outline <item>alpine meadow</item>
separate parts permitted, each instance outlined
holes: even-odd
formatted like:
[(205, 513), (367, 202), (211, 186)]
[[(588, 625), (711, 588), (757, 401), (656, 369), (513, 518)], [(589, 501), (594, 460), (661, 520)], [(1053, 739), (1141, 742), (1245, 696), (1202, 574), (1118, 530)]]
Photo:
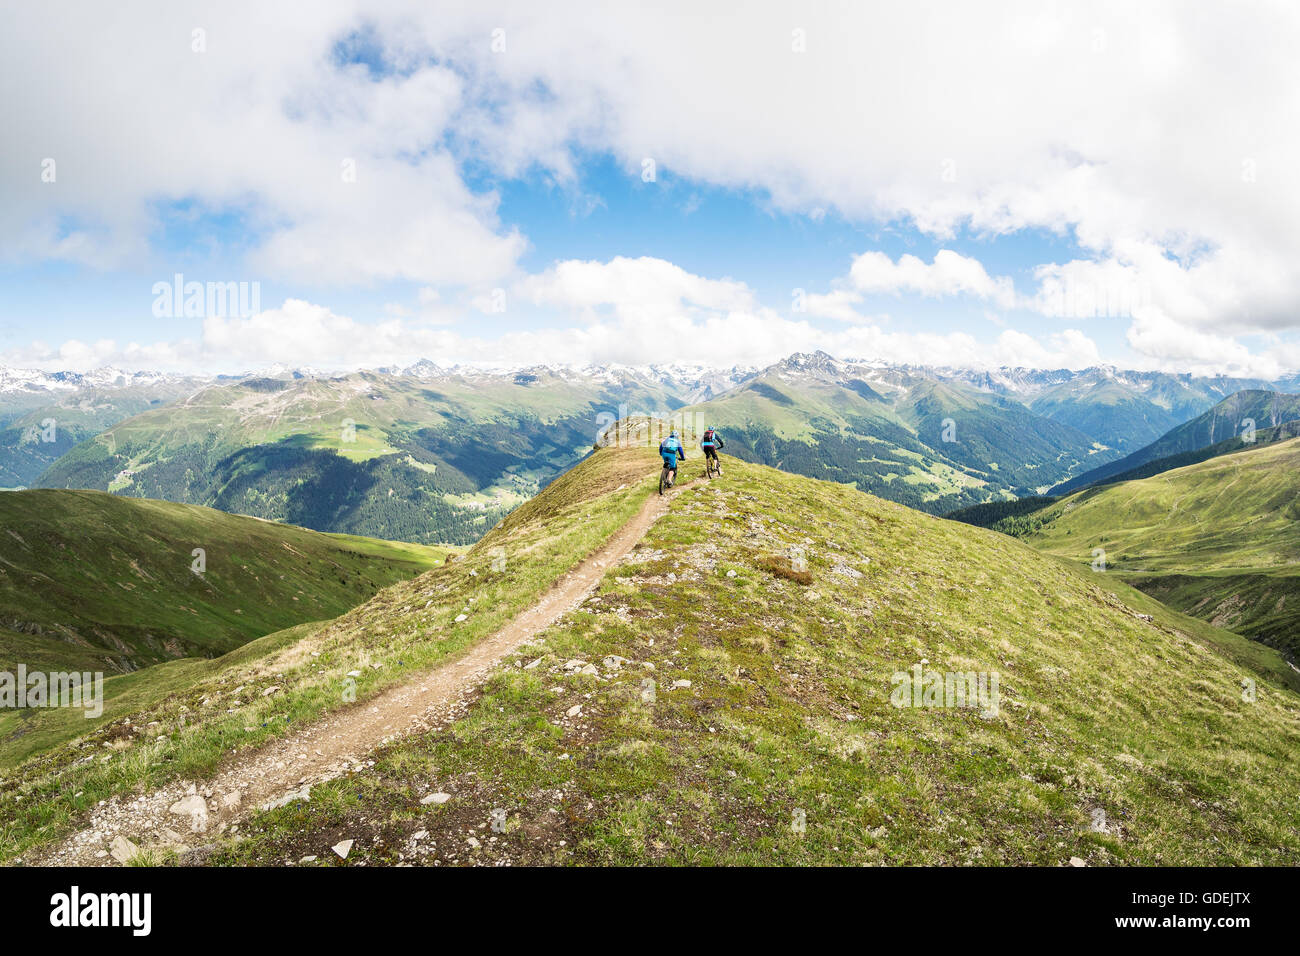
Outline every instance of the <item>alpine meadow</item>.
[(1300, 86), (1300, 12), (1273, 3), (823, 3), (318, 0), (106, 3), (11, 4), (0, 47), (0, 816), (0, 913), (17, 946), (41, 936), (190, 942), (198, 925), (214, 945), (364, 945), (442, 909), (492, 927), (531, 890), (578, 900), (593, 873), (618, 900), (713, 888), (703, 868), (758, 869), (784, 925), (840, 896), (864, 899), (885, 931), (942, 924), (1020, 944), (1190, 930), (1229, 946), (1288, 929), (1289, 881), (1300, 862), (1300, 290), (1300, 140), (1291, 92)]

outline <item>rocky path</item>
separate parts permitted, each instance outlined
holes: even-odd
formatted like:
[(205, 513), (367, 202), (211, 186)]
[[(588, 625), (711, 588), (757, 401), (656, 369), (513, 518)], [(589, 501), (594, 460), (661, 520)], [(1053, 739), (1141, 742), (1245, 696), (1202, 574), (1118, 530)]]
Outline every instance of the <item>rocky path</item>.
[(600, 550), (561, 577), (544, 596), (501, 629), (456, 658), (365, 701), (323, 718), (288, 737), (253, 752), (234, 756), (208, 780), (199, 784), (179, 782), (142, 795), (124, 794), (93, 809), (85, 827), (28, 862), (46, 865), (110, 865), (126, 861), (139, 850), (166, 846), (181, 852), (224, 833), (258, 808), (283, 804), (306, 796), (311, 786), (365, 765), (366, 755), (392, 739), (439, 725), (463, 710), (473, 692), (501, 660), (583, 601), (596, 588), (608, 568), (626, 556), (658, 517), (667, 511), (669, 498), (653, 494), (635, 517), (616, 532)]

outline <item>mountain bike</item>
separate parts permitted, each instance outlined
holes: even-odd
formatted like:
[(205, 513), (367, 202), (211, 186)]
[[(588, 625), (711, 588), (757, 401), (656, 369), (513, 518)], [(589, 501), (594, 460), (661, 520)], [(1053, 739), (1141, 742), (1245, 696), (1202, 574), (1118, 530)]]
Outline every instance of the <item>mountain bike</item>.
[(665, 491), (672, 488), (675, 480), (676, 472), (665, 464), (662, 470), (659, 482), (659, 494), (663, 495)]
[(720, 462), (711, 456), (706, 455), (706, 477), (710, 479), (720, 475)]

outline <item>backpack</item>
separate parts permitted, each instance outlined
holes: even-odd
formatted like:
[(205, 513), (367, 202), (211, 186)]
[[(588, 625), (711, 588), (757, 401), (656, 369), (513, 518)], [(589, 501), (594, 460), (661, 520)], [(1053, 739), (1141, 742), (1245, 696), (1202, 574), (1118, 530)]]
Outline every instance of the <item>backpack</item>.
[(707, 429), (703, 436), (703, 443), (710, 444), (715, 443), (715, 433), (713, 429)]

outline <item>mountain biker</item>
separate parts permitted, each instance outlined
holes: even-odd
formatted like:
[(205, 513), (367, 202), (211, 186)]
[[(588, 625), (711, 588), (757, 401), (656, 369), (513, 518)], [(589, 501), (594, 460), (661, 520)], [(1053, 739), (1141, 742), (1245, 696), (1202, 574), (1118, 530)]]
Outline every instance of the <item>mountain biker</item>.
[(719, 455), (716, 453), (726, 445), (714, 426), (709, 426), (704, 432), (701, 444), (702, 449), (706, 459), (712, 459), (719, 475), (722, 475)]
[(662, 441), (659, 447), (659, 452), (663, 461), (664, 467), (671, 471), (675, 480), (678, 459), (684, 461), (686, 458), (682, 444), (678, 438), (677, 434), (674, 429), (667, 438)]

